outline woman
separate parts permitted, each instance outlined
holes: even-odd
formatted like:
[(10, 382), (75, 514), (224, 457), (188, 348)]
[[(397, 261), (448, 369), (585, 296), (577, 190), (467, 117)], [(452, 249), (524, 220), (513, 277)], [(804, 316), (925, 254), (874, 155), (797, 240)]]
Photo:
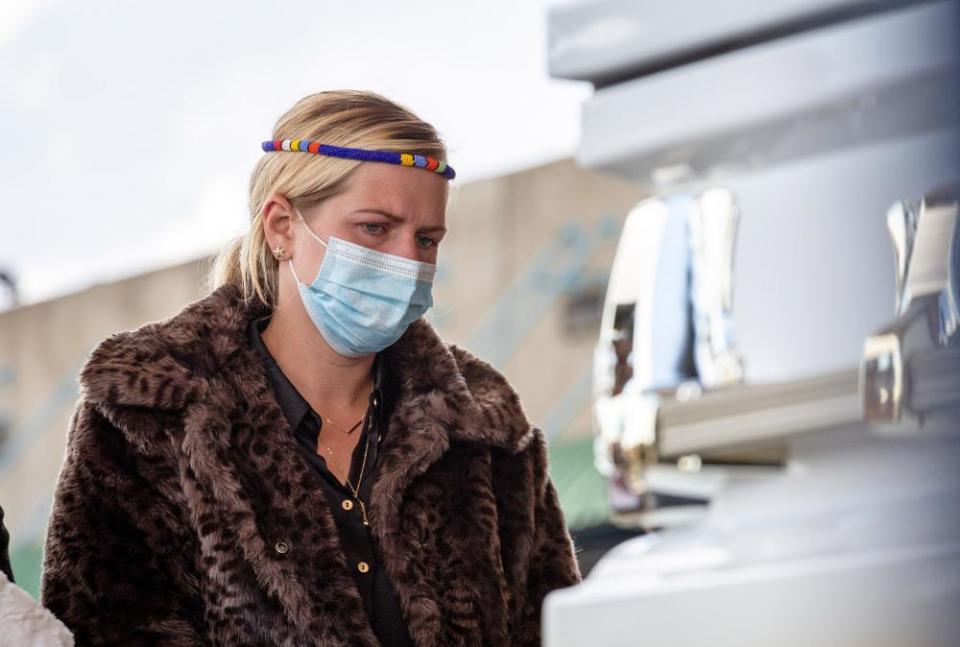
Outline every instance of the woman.
[[(544, 435), (530, 425), (515, 392), (499, 372), (464, 349), (442, 341), (422, 315), (432, 304), (431, 284), (444, 227), (448, 185), (454, 174), (436, 131), (407, 110), (372, 92), (335, 91), (305, 97), (280, 119), (250, 182), (250, 231), (221, 254), (215, 267), (215, 290), (169, 319), (110, 336), (95, 349), (80, 374), (81, 398), (73, 417), (45, 547), (41, 600), (71, 628), (80, 644), (257, 645), (539, 645), (541, 604), (546, 592), (578, 582), (581, 576), (547, 470)], [(405, 157), (368, 151), (408, 152)]]

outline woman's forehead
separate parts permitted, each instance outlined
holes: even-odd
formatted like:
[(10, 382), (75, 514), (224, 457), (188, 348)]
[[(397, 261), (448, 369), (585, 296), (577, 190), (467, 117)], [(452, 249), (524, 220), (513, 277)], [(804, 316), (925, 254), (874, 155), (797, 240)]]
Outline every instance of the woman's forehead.
[(421, 169), (405, 167), (392, 167), (382, 164), (365, 164), (359, 167), (348, 183), (346, 191), (338, 196), (350, 211), (378, 212), (391, 219), (401, 221), (413, 220), (428, 221), (441, 226), (445, 217), (448, 181), (435, 174)]

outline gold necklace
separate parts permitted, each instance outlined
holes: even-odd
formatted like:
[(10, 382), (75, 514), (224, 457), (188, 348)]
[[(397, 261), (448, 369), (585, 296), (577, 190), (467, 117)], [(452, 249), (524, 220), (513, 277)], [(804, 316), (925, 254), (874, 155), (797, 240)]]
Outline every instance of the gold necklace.
[[(337, 424), (332, 420), (328, 418), (323, 418), (323, 421), (330, 424), (333, 427), (337, 429), (346, 435), (350, 434), (363, 422), (366, 412), (363, 417), (346, 431)], [(369, 395), (368, 393), (367, 401), (369, 402)]]
[(362, 416), (361, 419), (356, 423), (348, 430), (344, 431), (329, 418), (323, 418), (324, 422), (329, 423), (332, 427), (336, 428), (346, 435), (349, 435), (363, 420)]
[[(322, 432), (322, 428), (318, 433), (317, 440), (317, 446), (316, 450), (319, 454), (321, 448), (325, 449), (329, 455), (334, 456), (335, 454), (334, 450), (330, 447), (320, 442), (321, 439), (319, 434)], [(362, 423), (366, 417), (366, 412), (362, 418), (357, 424)]]
[[(359, 489), (363, 479), (369, 446), (369, 438), (365, 438), (364, 454), (362, 460), (360, 472), (356, 487), (353, 486), (348, 475), (345, 477), (348, 486), (352, 492), (354, 498), (360, 506), (362, 515), (363, 525), (368, 527), (369, 525), (364, 501), (359, 496)], [(329, 455), (333, 456), (335, 452), (328, 446), (324, 445)], [(366, 412), (361, 419), (361, 423), (366, 417)], [(318, 434), (318, 445), (320, 444)]]
[(362, 482), (369, 444), (369, 438), (365, 438), (364, 456), (362, 461), (360, 473), (356, 487), (353, 486), (350, 481), (349, 476), (346, 477), (347, 484), (353, 492), (354, 499), (358, 502), (361, 508), (363, 524), (365, 526), (369, 526), (365, 505), (364, 501), (359, 496), (359, 487)]

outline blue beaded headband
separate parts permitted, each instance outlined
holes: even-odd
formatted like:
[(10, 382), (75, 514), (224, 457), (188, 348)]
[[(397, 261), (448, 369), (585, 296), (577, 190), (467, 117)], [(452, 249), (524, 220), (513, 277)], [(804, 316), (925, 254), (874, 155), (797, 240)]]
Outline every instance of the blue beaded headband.
[(442, 175), (449, 180), (453, 180), (457, 173), (444, 161), (440, 161), (432, 157), (407, 153), (400, 153), (391, 151), (373, 150), (326, 145), (315, 141), (295, 139), (291, 140), (278, 140), (266, 141), (262, 143), (262, 149), (266, 152), (293, 151), (327, 155), (362, 161), (372, 161), (398, 164), (403, 166), (424, 168)]

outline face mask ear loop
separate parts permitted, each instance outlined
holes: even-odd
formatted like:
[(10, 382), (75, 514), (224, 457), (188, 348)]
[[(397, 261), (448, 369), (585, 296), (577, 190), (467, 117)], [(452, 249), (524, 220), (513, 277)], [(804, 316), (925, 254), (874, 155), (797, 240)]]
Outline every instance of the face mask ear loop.
[(312, 231), (303, 218), (301, 214), (298, 209), (294, 208), (294, 210), (297, 214), (304, 227), (311, 236), (319, 242), (326, 247), (328, 246), (327, 242), (323, 241), (319, 236)]
[[(325, 247), (329, 245), (312, 231), (303, 218), (302, 215), (296, 207), (294, 210), (307, 232)], [(291, 258), (287, 261), (297, 285), (304, 285), (298, 276)]]
[(288, 259), (287, 262), (289, 266), (293, 276), (298, 286), (303, 284), (299, 278), (296, 272), (293, 264), (292, 259)]

